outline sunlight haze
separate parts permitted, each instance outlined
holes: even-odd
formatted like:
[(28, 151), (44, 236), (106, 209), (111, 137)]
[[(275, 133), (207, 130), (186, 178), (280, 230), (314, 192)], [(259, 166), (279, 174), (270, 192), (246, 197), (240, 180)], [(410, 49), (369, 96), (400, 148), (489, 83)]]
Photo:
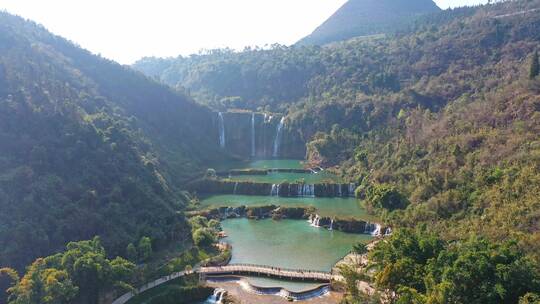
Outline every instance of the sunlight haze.
[[(309, 34), (343, 4), (347, 0), (257, 0), (236, 0), (220, 1), (216, 0), (178, 1), (157, 0), (153, 1), (129, 1), (125, 0), (113, 1), (98, 0), (92, 1), (54, 0), (49, 1), (29, 0), (1, 0), (0, 8), (42, 24), (53, 33), (64, 37), (95, 53), (125, 64), (129, 64), (144, 56), (158, 56), (163, 57), (192, 54), (204, 49), (227, 47), (240, 50), (246, 46), (262, 46), (275, 43), (289, 45)], [(485, 0), (440, 0), (436, 3), (442, 8), (452, 7), (482, 3)]]

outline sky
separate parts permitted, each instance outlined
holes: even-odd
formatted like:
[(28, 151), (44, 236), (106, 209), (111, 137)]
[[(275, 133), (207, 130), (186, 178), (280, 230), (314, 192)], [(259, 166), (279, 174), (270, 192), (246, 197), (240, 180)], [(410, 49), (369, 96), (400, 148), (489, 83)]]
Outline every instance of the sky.
[[(145, 56), (165, 57), (192, 54), (204, 49), (227, 47), (240, 50), (247, 46), (263, 46), (277, 43), (289, 45), (294, 43), (311, 32), (338, 9), (347, 0), (45, 0), (0, 0), (0, 9), (40, 23), (52, 32), (66, 38), (95, 53), (124, 64), (130, 64)], [(488, 0), (435, 0), (439, 7), (444, 8), (484, 3)]]

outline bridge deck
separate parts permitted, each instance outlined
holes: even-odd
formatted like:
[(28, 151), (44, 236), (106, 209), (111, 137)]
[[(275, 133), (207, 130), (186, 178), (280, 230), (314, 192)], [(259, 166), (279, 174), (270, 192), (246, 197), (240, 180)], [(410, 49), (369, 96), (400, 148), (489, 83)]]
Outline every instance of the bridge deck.
[(316, 271), (297, 269), (288, 269), (263, 265), (243, 264), (231, 264), (226, 266), (208, 267), (202, 267), (197, 272), (210, 275), (229, 274), (241, 274), (262, 275), (279, 278), (284, 278), (296, 280), (309, 280), (330, 282), (333, 279), (340, 279), (336, 276), (329, 272)]

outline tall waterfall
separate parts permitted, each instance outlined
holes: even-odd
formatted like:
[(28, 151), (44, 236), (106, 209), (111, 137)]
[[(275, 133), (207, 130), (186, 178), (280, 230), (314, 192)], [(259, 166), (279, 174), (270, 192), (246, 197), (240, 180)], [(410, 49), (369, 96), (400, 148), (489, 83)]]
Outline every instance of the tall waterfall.
[(237, 182), (235, 182), (233, 190), (233, 195), (236, 195), (238, 186), (239, 183)]
[(251, 156), (254, 157), (256, 156), (256, 144), (255, 139), (256, 141), (255, 126), (255, 114), (253, 111), (251, 118)]
[(279, 151), (282, 134), (282, 132), (285, 120), (285, 117), (282, 117), (277, 127), (276, 134), (274, 141), (273, 152), (273, 157), (278, 157), (279, 155)]
[(331, 219), (330, 225), (328, 229), (328, 230), (332, 231), (333, 229), (334, 219)]
[(219, 143), (221, 148), (225, 148), (225, 142), (226, 144), (225, 137), (225, 126), (223, 114), (224, 113), (220, 112), (218, 114), (218, 119), (219, 137)]

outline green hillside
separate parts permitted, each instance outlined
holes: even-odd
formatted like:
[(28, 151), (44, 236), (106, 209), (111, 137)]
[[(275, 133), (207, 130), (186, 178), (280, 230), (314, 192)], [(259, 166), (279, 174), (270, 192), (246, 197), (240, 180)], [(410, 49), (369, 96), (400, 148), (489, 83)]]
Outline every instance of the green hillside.
[(114, 254), (123, 253), (126, 245), (144, 235), (149, 236), (158, 244), (168, 240), (183, 237), (184, 219), (175, 212), (183, 207), (183, 198), (178, 194), (182, 182), (198, 173), (202, 164), (212, 159), (219, 159), (215, 140), (211, 136), (211, 112), (186, 98), (128, 68), (95, 56), (35, 24), (1, 12), (0, 17), (0, 209), (0, 265), (10, 265), (20, 269), (38, 256), (44, 256), (64, 247), (67, 241), (87, 239), (100, 235), (105, 246)]
[(431, 0), (349, 0), (328, 19), (318, 27), (309, 35), (301, 39), (297, 44), (302, 45), (323, 45), (333, 42), (345, 40), (356, 37), (378, 34), (391, 33), (402, 28), (419, 16), (440, 11), (436, 4)]

